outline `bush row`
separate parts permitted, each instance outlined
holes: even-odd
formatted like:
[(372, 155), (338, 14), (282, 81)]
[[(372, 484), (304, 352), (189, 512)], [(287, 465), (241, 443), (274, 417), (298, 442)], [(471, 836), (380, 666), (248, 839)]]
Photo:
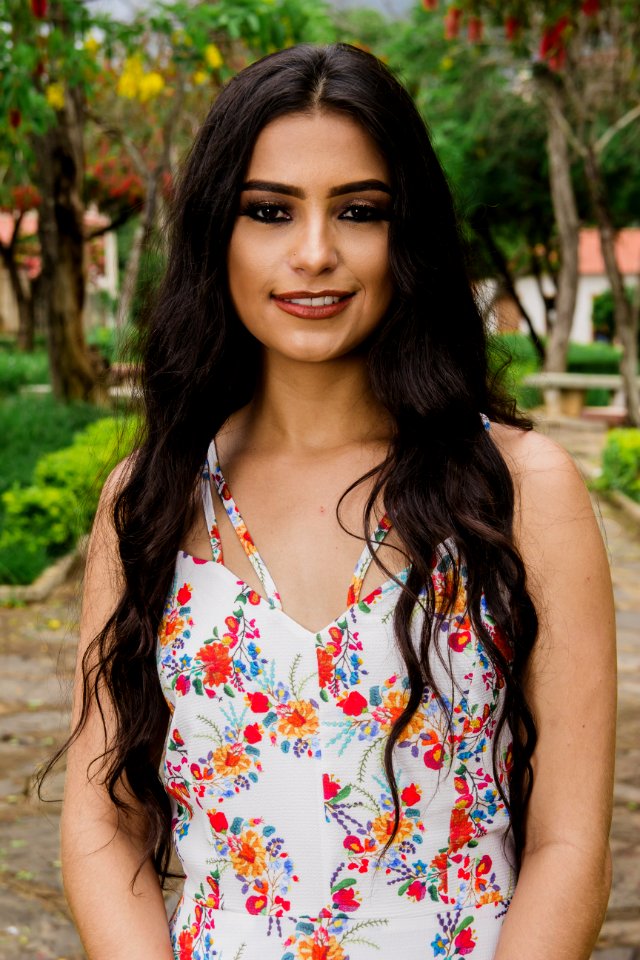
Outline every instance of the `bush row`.
[(640, 503), (640, 429), (618, 428), (609, 431), (602, 459), (602, 474), (599, 482), (599, 486), (620, 491)]
[(69, 551), (75, 544), (79, 536), (89, 530), (96, 510), (103, 482), (112, 468), (132, 450), (137, 422), (133, 416), (123, 419), (109, 417), (98, 420), (77, 434), (70, 446), (44, 455), (37, 461), (31, 486), (14, 486), (1, 495), (4, 525), (0, 537), (0, 582), (15, 584), (29, 583), (57, 557)]

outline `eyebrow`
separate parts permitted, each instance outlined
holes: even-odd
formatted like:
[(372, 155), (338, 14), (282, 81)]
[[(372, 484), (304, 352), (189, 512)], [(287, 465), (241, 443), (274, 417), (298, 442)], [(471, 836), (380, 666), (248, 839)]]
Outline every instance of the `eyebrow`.
[[(367, 179), (343, 184), (330, 189), (328, 196), (335, 197), (351, 193), (370, 191), (379, 191), (391, 195), (391, 188), (382, 181), (375, 179)], [(282, 194), (301, 199), (305, 198), (304, 191), (296, 187), (281, 183), (256, 180), (250, 180), (242, 185), (242, 190), (255, 190)]]

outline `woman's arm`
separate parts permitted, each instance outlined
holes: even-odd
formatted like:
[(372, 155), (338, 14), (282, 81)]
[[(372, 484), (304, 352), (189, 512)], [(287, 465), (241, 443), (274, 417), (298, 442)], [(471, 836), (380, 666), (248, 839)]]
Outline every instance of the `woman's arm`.
[[(150, 861), (145, 862), (132, 891), (130, 884), (141, 859), (144, 816), (140, 808), (127, 818), (118, 813), (101, 784), (100, 763), (92, 764), (105, 750), (105, 735), (97, 706), (92, 702), (86, 725), (69, 750), (61, 828), (62, 869), (65, 892), (89, 960), (173, 960), (166, 914), (158, 878)], [(115, 490), (126, 466), (126, 460), (112, 472), (105, 485), (90, 539), (85, 577), (80, 627), (80, 640), (74, 688), (73, 724), (78, 720), (82, 698), (82, 657), (89, 643), (104, 625), (115, 607), (122, 585), (116, 538), (111, 517), (111, 506)], [(110, 719), (106, 698), (102, 698), (108, 730)]]
[(501, 450), (512, 468), (520, 499), (516, 514), (516, 538), (528, 573), (528, 586), (538, 613), (541, 628), (525, 683), (540, 737), (533, 757), (534, 784), (526, 822), (526, 842), (521, 871), (494, 960), (589, 960), (603, 920), (612, 881), (608, 838), (611, 818), (615, 739), (616, 685), (615, 618), (607, 557), (586, 487), (570, 457), (550, 439), (532, 433), (510, 438)]

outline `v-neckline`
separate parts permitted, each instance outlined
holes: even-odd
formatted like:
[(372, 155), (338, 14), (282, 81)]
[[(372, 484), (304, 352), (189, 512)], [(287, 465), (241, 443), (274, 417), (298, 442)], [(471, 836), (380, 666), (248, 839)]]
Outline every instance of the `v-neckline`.
[[(213, 562), (221, 566), (250, 590), (255, 589), (224, 564), (220, 534), (214, 506), (212, 480), (216, 487), (221, 504), (262, 586), (265, 596), (254, 591), (271, 609), (280, 610), (291, 622), (308, 633), (314, 635), (329, 629), (361, 602), (360, 593), (369, 567), (378, 548), (391, 528), (391, 522), (386, 512), (380, 519), (370, 540), (366, 542), (356, 564), (347, 593), (345, 610), (318, 631), (309, 630), (283, 610), (281, 598), (267, 566), (261, 556), (234, 499), (221, 468), (214, 437), (208, 448), (202, 476), (203, 484), (202, 495), (210, 540)], [(408, 576), (411, 566), (407, 566), (396, 575), (388, 578), (369, 593), (365, 599), (373, 597), (378, 591), (400, 582), (399, 578)]]
[(220, 560), (198, 558), (184, 550), (178, 550), (178, 558), (189, 559), (196, 565), (210, 565), (221, 570), (234, 580), (235, 584), (243, 590), (250, 591), (256, 594), (258, 600), (255, 605), (265, 608), (278, 614), (288, 622), (294, 629), (302, 632), (309, 637), (320, 638), (343, 619), (348, 616), (353, 609), (359, 608), (360, 604), (368, 605), (379, 592), (383, 596), (394, 588), (398, 588), (400, 583), (405, 583), (411, 569), (411, 564), (404, 568), (396, 575), (388, 578), (368, 593), (366, 597), (358, 599), (320, 629), (314, 630), (307, 628), (289, 614), (282, 608), (271, 604), (268, 597), (264, 597), (242, 578), (238, 576)]

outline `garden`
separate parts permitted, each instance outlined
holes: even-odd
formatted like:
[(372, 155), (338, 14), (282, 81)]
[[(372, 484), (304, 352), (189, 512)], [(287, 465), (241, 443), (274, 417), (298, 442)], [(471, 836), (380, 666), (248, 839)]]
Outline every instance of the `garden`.
[[(618, 65), (637, 61), (638, 21), (629, 4), (549, 0), (504, 6), (485, 0), (455, 4), (423, 0), (394, 21), (373, 9), (338, 9), (308, 0), (255, 0), (189, 4), (166, 0), (123, 20), (70, 0), (5, 3), (1, 17), (3, 32), (14, 39), (0, 50), (0, 214), (9, 220), (9, 232), (0, 236), (0, 277), (10, 289), (18, 319), (14, 332), (0, 331), (0, 584), (28, 585), (89, 531), (106, 474), (133, 448), (138, 422), (132, 406), (109, 404), (103, 374), (128, 358), (117, 350), (115, 330), (137, 329), (164, 262), (164, 222), (178, 165), (210, 101), (235, 73), (254, 58), (300, 41), (349, 41), (377, 53), (399, 74), (427, 120), (458, 205), (474, 281), (490, 279), (518, 308), (522, 333), (499, 333), (491, 337), (491, 366), (524, 410), (537, 410), (544, 398), (524, 381), (528, 374), (545, 369), (622, 375), (628, 424), (609, 432), (598, 485), (640, 501), (640, 407), (637, 402), (637, 288), (627, 287), (612, 245), (619, 229), (633, 225), (629, 211), (640, 209), (640, 183), (635, 170), (640, 125), (638, 69), (621, 72)], [(576, 293), (578, 224), (592, 224), (598, 231), (610, 290), (594, 299), (591, 321), (594, 343), (570, 342)], [(88, 282), (107, 268), (102, 238), (111, 231), (118, 240), (113, 292), (100, 291), (101, 320), (86, 315)], [(536, 331), (516, 288), (523, 276), (537, 277), (545, 310), (544, 335)], [(74, 190), (65, 194), (49, 173), (61, 159), (75, 172)], [(588, 406), (607, 406), (610, 394), (592, 389), (585, 398)], [(596, 56), (601, 46), (615, 43), (623, 53), (616, 61)], [(85, 213), (97, 207), (103, 218), (87, 232)], [(68, 304), (64, 316), (51, 307), (56, 299)], [(70, 109), (81, 95), (84, 111)], [(36, 210), (39, 226), (26, 229)]]

